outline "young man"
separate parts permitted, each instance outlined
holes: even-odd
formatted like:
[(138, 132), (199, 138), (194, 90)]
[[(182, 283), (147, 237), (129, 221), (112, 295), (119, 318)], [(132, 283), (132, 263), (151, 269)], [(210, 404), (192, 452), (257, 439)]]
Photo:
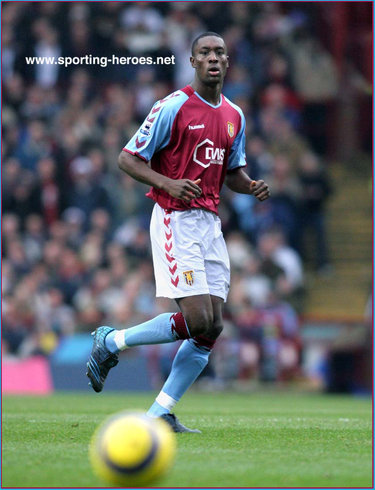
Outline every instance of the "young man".
[(119, 167), (137, 180), (152, 186), (148, 195), (156, 202), (152, 215), (150, 229), (157, 295), (176, 299), (181, 312), (162, 314), (147, 322), (125, 330), (117, 330), (104, 326), (94, 331), (94, 344), (89, 361), (87, 374), (95, 391), (101, 391), (109, 369), (118, 363), (118, 352), (132, 346), (172, 342), (183, 339), (172, 365), (171, 373), (147, 414), (152, 417), (161, 417), (169, 423), (175, 432), (201, 432), (184, 427), (170, 411), (207, 365), (210, 353), (222, 329), (222, 309), (228, 293), (230, 275), (228, 254), (221, 230), (220, 220), (217, 214), (220, 190), (224, 182), (232, 191), (253, 195), (261, 202), (269, 197), (269, 187), (262, 181), (252, 181), (242, 169), (245, 165), (245, 121), (242, 111), (221, 94), (223, 82), (228, 66), (228, 58), (225, 43), (221, 36), (209, 31), (194, 40), (192, 47), (191, 65), (195, 70), (195, 77), (192, 83), (156, 103), (143, 124), (119, 155)]

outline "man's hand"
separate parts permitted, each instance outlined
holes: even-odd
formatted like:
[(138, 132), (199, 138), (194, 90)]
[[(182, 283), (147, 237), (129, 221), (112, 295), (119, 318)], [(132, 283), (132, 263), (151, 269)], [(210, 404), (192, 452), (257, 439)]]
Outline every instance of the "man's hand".
[(227, 173), (226, 180), (225, 179), (226, 184), (232, 191), (237, 192), (243, 194), (249, 194), (253, 195), (260, 201), (264, 201), (270, 197), (270, 192), (267, 184), (262, 180), (255, 181), (250, 178), (243, 168), (239, 167)]
[(173, 197), (180, 199), (187, 203), (188, 203), (193, 199), (201, 195), (202, 191), (198, 184), (201, 182), (201, 178), (194, 181), (187, 179), (181, 179), (177, 180), (169, 179), (162, 187), (164, 191), (165, 191)]
[(254, 195), (259, 201), (263, 201), (269, 198), (270, 197), (270, 193), (268, 185), (262, 180), (255, 181), (253, 180), (250, 184), (250, 194)]
[(138, 181), (152, 186), (158, 189), (162, 189), (173, 197), (180, 199), (187, 203), (188, 203), (193, 199), (200, 196), (202, 191), (198, 184), (201, 182), (201, 178), (194, 181), (187, 179), (174, 180), (155, 171), (148, 166), (146, 162), (137, 156), (123, 150), (119, 156), (119, 168)]

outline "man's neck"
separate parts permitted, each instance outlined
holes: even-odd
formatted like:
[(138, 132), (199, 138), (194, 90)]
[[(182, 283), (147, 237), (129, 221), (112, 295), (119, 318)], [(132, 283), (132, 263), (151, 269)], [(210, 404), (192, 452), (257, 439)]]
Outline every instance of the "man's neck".
[(218, 105), (221, 100), (221, 94), (222, 84), (217, 84), (210, 86), (204, 85), (194, 80), (190, 85), (199, 95), (209, 103), (213, 105)]

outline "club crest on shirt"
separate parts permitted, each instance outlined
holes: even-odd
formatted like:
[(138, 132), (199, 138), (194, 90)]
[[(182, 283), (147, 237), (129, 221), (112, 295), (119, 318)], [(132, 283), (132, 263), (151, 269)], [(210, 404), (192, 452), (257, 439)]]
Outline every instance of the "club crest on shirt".
[(227, 124), (227, 128), (229, 136), (232, 137), (234, 136), (234, 124), (228, 121)]
[(191, 270), (188, 270), (190, 271), (184, 271), (183, 273), (185, 280), (186, 284), (190, 286), (192, 286), (194, 282), (193, 272), (195, 271)]

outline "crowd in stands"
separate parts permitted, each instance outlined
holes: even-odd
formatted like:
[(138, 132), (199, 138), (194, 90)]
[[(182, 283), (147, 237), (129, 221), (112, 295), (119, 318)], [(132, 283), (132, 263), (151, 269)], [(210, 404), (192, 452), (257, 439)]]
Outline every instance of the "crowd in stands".
[[(2, 348), (5, 355), (27, 356), (36, 353), (51, 354), (62, 337), (95, 329), (98, 325), (130, 326), (176, 306), (167, 299), (156, 300), (148, 228), (153, 202), (144, 196), (147, 188), (119, 171), (117, 164), (118, 154), (140, 125), (154, 102), (191, 81), (194, 74), (189, 63), (191, 41), (200, 33), (210, 29), (223, 35), (228, 47), (230, 65), (223, 93), (243, 109), (247, 122), (247, 169), (253, 178), (267, 180), (273, 197), (265, 203), (259, 203), (251, 196), (235, 194), (223, 187), (220, 214), (231, 260), (232, 284), (226, 311), (227, 329), (217, 347), (215, 367), (225, 377), (231, 372), (230, 353), (238, 360), (235, 376), (275, 379), (297, 367), (300, 351), (298, 314), (304, 310), (304, 245), (307, 228), (316, 236), (315, 267), (322, 272), (330, 265), (325, 235), (325, 203), (332, 190), (323, 164), (327, 149), (322, 121), (314, 120), (314, 107), (321, 107), (320, 118), (337, 94), (335, 65), (314, 34), (314, 17), (308, 4), (261, 2), (4, 2), (2, 6), (2, 95), (3, 99), (2, 156)], [(24, 56), (166, 56), (175, 55), (176, 65), (107, 65), (26, 65)]]

